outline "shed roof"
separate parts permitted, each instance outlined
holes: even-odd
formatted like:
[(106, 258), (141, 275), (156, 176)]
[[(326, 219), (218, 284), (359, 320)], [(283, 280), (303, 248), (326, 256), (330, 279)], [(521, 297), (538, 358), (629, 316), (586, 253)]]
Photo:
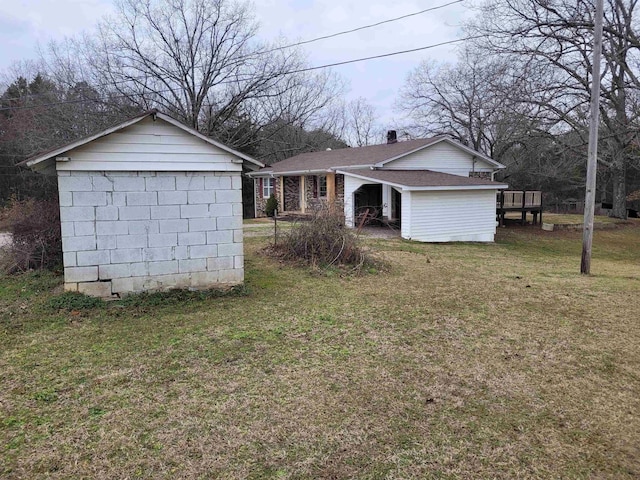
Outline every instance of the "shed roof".
[(498, 168), (504, 168), (504, 165), (445, 136), (438, 136), (434, 137), (411, 140), (389, 144), (384, 144), (369, 146), (312, 152), (305, 153), (277, 162), (254, 173), (254, 175), (267, 174), (288, 174), (321, 172), (343, 168), (381, 166), (389, 162), (405, 156), (437, 143), (446, 142), (466, 151), (471, 154), (479, 157)]
[(18, 165), (27, 166), (31, 168), (38, 169), (38, 165), (52, 159), (71, 150), (79, 147), (135, 124), (151, 116), (159, 118), (176, 127), (210, 144), (258, 167), (264, 167), (264, 164), (247, 155), (233, 149), (202, 134), (196, 130), (189, 127), (177, 120), (161, 112), (156, 109), (152, 109), (106, 129), (72, 142), (66, 144), (37, 154), (19, 163)]
[(346, 170), (337, 172), (365, 180), (370, 180), (376, 183), (383, 183), (408, 190), (437, 190), (460, 189), (503, 189), (508, 188), (508, 185), (502, 183), (480, 178), (468, 177), (426, 170), (384, 170), (364, 169)]

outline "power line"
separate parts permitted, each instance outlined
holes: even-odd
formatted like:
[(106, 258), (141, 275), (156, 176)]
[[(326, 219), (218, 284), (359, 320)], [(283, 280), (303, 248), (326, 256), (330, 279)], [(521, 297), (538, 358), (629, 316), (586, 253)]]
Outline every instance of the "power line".
[(302, 41), (281, 47), (274, 48), (260, 53), (269, 53), (283, 49), (307, 44), (355, 32), (393, 22), (443, 8), (454, 4), (461, 3), (466, 0), (455, 0), (450, 2), (416, 12), (389, 19), (385, 20), (379, 22), (358, 27), (348, 30), (338, 32)]
[[(360, 62), (416, 52), (479, 38), (485, 35), (479, 35), (442, 42), (412, 49), (405, 50), (376, 55), (316, 66), (298, 69), (280, 73), (273, 76), (272, 79), (290, 75), (300, 73)], [(51, 107), (70, 104), (94, 102), (107, 104), (109, 102), (96, 99), (81, 99), (74, 100), (54, 102), (46, 104), (11, 107), (6, 107), (0, 108), (0, 111), (25, 110), (29, 109)], [(134, 96), (142, 96), (150, 94), (170, 93), (174, 90), (168, 89), (155, 91), (110, 96), (109, 100), (120, 98), (128, 98)], [(217, 85), (235, 83), (239, 80), (221, 81)], [(204, 106), (213, 106), (205, 104)]]
[[(251, 54), (239, 57), (235, 60), (241, 60), (291, 48), (312, 43), (319, 41), (344, 35), (390, 23), (444, 8), (455, 4), (464, 2), (466, 0), (455, 0), (447, 3), (432, 7), (408, 14), (346, 30), (305, 40), (290, 44), (262, 51), (255, 52)], [(84, 80), (78, 81), (87, 83), (87, 88), (97, 89), (134, 81), (140, 82), (148, 80), (149, 77), (134, 78), (123, 80), (119, 80), (105, 84), (92, 85)], [(33, 98), (50, 95), (50, 93), (43, 93), (39, 94), (29, 94), (19, 97), (4, 99), (6, 101), (21, 100), (27, 98)]]
[(282, 75), (306, 72), (321, 69), (366, 61), (376, 59), (409, 53), (430, 49), (442, 46), (479, 38), (485, 35), (475, 36), (462, 38), (439, 43), (407, 50), (399, 51), (383, 54), (355, 59), (312, 67), (305, 68), (288, 72)]

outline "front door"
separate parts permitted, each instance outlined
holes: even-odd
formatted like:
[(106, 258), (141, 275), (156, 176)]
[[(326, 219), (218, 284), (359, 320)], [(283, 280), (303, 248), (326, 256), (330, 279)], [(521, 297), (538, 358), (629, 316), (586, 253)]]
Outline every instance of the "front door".
[(284, 178), (284, 211), (300, 211), (300, 193), (301, 195), (300, 186), (300, 176), (288, 176)]

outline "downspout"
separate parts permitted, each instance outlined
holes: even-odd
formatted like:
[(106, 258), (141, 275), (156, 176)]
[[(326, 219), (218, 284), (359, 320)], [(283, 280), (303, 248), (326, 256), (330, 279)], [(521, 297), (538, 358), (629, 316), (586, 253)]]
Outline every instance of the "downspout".
[(254, 218), (258, 218), (257, 199), (257, 193), (256, 182), (256, 178), (253, 178), (254, 183), (253, 187), (254, 199)]

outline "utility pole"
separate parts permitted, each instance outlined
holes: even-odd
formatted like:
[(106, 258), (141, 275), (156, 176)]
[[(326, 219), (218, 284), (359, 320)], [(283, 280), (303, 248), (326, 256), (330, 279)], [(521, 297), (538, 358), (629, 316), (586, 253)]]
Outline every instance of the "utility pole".
[(602, 45), (603, 19), (603, 0), (596, 0), (596, 11), (594, 19), (594, 29), (591, 96), (590, 109), (589, 141), (588, 148), (587, 170), (585, 203), (584, 212), (583, 245), (581, 263), (581, 274), (590, 274), (594, 219), (598, 138), (599, 110), (600, 88), (600, 69)]

